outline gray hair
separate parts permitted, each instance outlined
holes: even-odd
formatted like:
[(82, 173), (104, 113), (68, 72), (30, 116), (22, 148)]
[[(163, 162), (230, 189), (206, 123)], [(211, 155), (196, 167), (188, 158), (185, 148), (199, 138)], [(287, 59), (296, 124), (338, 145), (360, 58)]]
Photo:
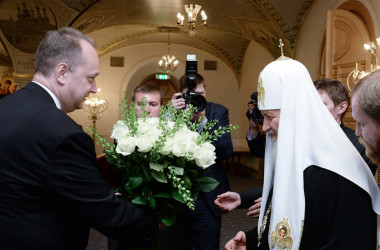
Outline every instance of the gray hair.
[(94, 47), (94, 40), (85, 34), (78, 30), (73, 28), (65, 27), (58, 30), (48, 31), (44, 39), (40, 43), (36, 52), (36, 59), (34, 64), (35, 68), (35, 72), (41, 72), (45, 76), (49, 76), (53, 70), (58, 64), (63, 62), (67, 64), (70, 70), (75, 70), (76, 66), (81, 62), (82, 56), (82, 50), (80, 42), (82, 40), (86, 41)]

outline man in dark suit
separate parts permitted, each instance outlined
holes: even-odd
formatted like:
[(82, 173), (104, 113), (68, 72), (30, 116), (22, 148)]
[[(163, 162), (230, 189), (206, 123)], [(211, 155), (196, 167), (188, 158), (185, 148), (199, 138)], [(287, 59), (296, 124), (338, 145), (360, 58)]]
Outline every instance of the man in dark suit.
[[(196, 248), (194, 250), (219, 249), (220, 242), (221, 216), (220, 212), (214, 203), (216, 196), (229, 190), (230, 187), (227, 175), (225, 171), (223, 160), (227, 159), (232, 155), (233, 149), (230, 133), (226, 133), (212, 144), (215, 146), (217, 159), (215, 164), (209, 167), (209, 172), (205, 175), (215, 179), (221, 183), (212, 191), (205, 193), (200, 193), (195, 204), (195, 211), (185, 208), (182, 219), (183, 226), (182, 227), (183, 232), (182, 243), (182, 249), (191, 249)], [(203, 119), (198, 131), (201, 131), (208, 121), (219, 120), (215, 127), (216, 128), (229, 125), (228, 109), (218, 104), (208, 101), (204, 111), (193, 113), (193, 120)], [(186, 103), (184, 98), (178, 98), (188, 91), (186, 75), (183, 75), (179, 81), (179, 85), (181, 93), (174, 94), (172, 101), (173, 106), (178, 110), (186, 107)], [(195, 93), (206, 97), (204, 78), (198, 73), (195, 80), (196, 86), (194, 89)]]
[(92, 139), (66, 113), (82, 108), (86, 96), (97, 91), (95, 78), (98, 74), (99, 60), (93, 45), (93, 40), (79, 31), (71, 28), (63, 28), (57, 31), (49, 31), (36, 51), (35, 72), (32, 82), (22, 89), (0, 100), (0, 121), (3, 127), (0, 133), (0, 209), (0, 249), (85, 249), (91, 227), (108, 236), (123, 241), (133, 242), (137, 245), (149, 245), (157, 233), (158, 223), (152, 210), (135, 207), (114, 195), (112, 187), (103, 180), (99, 173)]

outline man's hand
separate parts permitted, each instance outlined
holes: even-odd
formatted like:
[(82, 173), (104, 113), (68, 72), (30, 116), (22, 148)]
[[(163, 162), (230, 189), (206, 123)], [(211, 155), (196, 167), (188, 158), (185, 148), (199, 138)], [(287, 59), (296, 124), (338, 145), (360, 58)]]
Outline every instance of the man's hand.
[[(257, 124), (251, 116), (248, 118), (249, 122), (249, 130), (248, 130), (252, 137), (256, 137), (259, 132), (259, 127), (258, 122)], [(249, 109), (249, 113), (252, 115), (253, 110), (251, 109)]]
[(178, 98), (182, 96), (182, 93), (175, 93), (172, 98), (171, 101), (171, 102), (173, 106), (176, 110), (184, 109), (186, 106), (185, 99), (183, 98)]
[(231, 192), (229, 191), (219, 195), (218, 195), (214, 202), (221, 212), (225, 214), (231, 211), (237, 207), (241, 204), (241, 199), (239, 194), (235, 192)]
[(248, 209), (248, 211), (247, 216), (254, 218), (258, 218), (260, 213), (261, 204), (262, 200), (262, 197), (258, 198), (258, 199), (254, 201), (256, 203), (252, 206)]
[(243, 231), (239, 231), (234, 238), (227, 242), (225, 246), (225, 249), (228, 250), (246, 250), (246, 237), (244, 232)]

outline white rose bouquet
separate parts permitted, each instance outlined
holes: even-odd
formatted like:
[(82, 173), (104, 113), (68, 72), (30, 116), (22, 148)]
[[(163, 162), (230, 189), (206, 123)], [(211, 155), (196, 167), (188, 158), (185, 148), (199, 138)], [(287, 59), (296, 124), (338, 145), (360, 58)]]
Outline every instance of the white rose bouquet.
[(215, 179), (203, 176), (208, 167), (215, 163), (215, 148), (210, 142), (238, 127), (230, 125), (211, 132), (217, 121), (209, 121), (201, 133), (195, 132), (199, 123), (190, 122), (193, 110), (191, 106), (187, 111), (176, 111), (170, 103), (160, 109), (160, 117), (148, 117), (146, 112), (142, 114), (141, 118), (137, 118), (136, 108), (134, 104), (128, 106), (126, 97), (121, 103), (121, 112), (122, 120), (117, 121), (114, 125), (111, 137), (114, 141), (113, 145), (95, 133), (101, 144), (105, 149), (106, 160), (113, 165), (121, 178), (121, 185), (115, 188), (115, 192), (120, 192), (123, 198), (130, 201), (134, 204), (150, 207), (157, 211), (162, 222), (169, 226), (174, 224), (176, 215), (185, 204), (191, 209), (194, 209), (194, 201), (198, 198), (198, 191), (207, 192), (212, 190), (219, 184)]

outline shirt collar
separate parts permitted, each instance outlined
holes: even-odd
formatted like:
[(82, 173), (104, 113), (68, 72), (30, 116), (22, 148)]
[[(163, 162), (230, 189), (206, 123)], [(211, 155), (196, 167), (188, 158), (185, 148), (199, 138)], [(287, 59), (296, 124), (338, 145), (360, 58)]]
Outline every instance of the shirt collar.
[(42, 84), (38, 82), (34, 81), (33, 82), (40, 86), (48, 92), (49, 94), (53, 99), (57, 108), (60, 109), (61, 109), (61, 105), (58, 99), (54, 93), (45, 86)]

